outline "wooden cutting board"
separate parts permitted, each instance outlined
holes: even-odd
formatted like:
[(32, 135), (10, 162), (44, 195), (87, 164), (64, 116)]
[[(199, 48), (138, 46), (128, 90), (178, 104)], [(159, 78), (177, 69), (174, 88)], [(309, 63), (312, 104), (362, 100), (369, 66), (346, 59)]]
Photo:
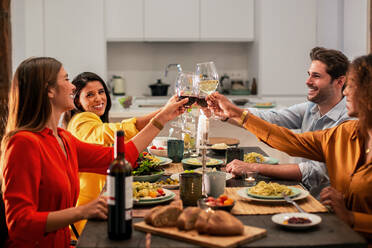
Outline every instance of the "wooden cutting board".
[(134, 224), (134, 229), (141, 231), (147, 232), (179, 240), (188, 242), (205, 247), (218, 247), (222, 248), (231, 247), (235, 247), (244, 243), (258, 239), (266, 236), (266, 229), (259, 228), (250, 226), (244, 226), (244, 234), (237, 236), (216, 236), (204, 235), (198, 234), (196, 230), (186, 231), (181, 231), (176, 227), (163, 227), (161, 228), (148, 225), (144, 222), (139, 222)]
[(208, 144), (208, 145), (212, 145), (220, 143), (224, 143), (230, 146), (233, 145), (237, 145), (241, 142), (239, 140), (235, 138), (221, 137), (209, 137)]

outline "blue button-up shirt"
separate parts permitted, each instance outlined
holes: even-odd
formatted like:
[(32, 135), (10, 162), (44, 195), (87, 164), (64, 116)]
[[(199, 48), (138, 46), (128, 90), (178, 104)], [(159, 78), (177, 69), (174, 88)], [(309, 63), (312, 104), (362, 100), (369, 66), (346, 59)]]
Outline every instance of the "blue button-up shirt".
[[(304, 103), (294, 105), (288, 108), (279, 110), (259, 110), (255, 108), (249, 108), (249, 111), (253, 114), (271, 123), (291, 129), (298, 129), (302, 132), (320, 130), (330, 128), (338, 125), (347, 120), (352, 119), (347, 115), (346, 102), (345, 96), (342, 100), (323, 116), (320, 113), (317, 104), (309, 101)], [(311, 194), (317, 197), (322, 189), (330, 184), (328, 175), (326, 165), (322, 163), (303, 158), (298, 158), (299, 168), (302, 174), (302, 183), (310, 190)]]

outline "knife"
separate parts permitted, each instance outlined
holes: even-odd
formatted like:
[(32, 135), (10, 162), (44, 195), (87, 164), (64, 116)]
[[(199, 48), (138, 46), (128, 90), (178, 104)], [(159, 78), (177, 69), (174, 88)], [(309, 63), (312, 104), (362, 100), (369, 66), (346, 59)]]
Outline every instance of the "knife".
[(302, 213), (306, 213), (306, 211), (305, 211), (292, 199), (286, 194), (284, 193), (286, 192), (282, 192), (282, 196), (284, 197), (285, 201), (292, 204), (296, 207), (298, 211)]

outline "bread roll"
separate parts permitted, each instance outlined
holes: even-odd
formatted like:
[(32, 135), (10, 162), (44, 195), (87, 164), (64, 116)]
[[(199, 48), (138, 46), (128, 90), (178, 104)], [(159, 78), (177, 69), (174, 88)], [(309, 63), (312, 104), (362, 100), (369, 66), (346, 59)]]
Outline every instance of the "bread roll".
[(164, 206), (157, 206), (153, 208), (144, 216), (144, 219), (146, 223), (146, 224), (151, 225), (152, 225), (152, 218), (153, 214), (159, 210), (159, 209), (163, 207)]
[(207, 212), (205, 211), (201, 211), (195, 223), (195, 228), (200, 234), (207, 233), (208, 227), (208, 220), (212, 212), (212, 211)]
[(243, 234), (244, 230), (244, 227), (241, 221), (226, 211), (218, 210), (211, 214), (208, 220), (207, 229), (207, 233), (213, 235), (230, 236), (235, 235), (239, 235)]
[(147, 224), (157, 227), (169, 227), (176, 226), (177, 220), (182, 211), (178, 206), (177, 206), (167, 205), (169, 206), (164, 206), (153, 208), (155, 209), (151, 211), (148, 216), (145, 216), (145, 220)]
[(181, 230), (189, 230), (194, 229), (195, 225), (195, 223), (198, 217), (200, 212), (203, 211), (199, 208), (197, 207), (187, 207), (181, 214), (178, 218), (177, 223), (177, 227)]

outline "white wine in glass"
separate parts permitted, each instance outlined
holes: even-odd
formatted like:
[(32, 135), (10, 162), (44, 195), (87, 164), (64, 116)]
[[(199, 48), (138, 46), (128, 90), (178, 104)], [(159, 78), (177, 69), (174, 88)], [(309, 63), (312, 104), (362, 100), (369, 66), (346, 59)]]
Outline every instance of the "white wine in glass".
[(209, 62), (199, 63), (196, 66), (196, 74), (199, 80), (199, 85), (198, 89), (199, 93), (198, 96), (198, 100), (197, 102), (199, 106), (203, 107), (207, 107), (207, 103), (205, 99), (206, 96), (216, 91), (218, 87), (219, 83), (219, 78), (216, 67), (213, 61)]

